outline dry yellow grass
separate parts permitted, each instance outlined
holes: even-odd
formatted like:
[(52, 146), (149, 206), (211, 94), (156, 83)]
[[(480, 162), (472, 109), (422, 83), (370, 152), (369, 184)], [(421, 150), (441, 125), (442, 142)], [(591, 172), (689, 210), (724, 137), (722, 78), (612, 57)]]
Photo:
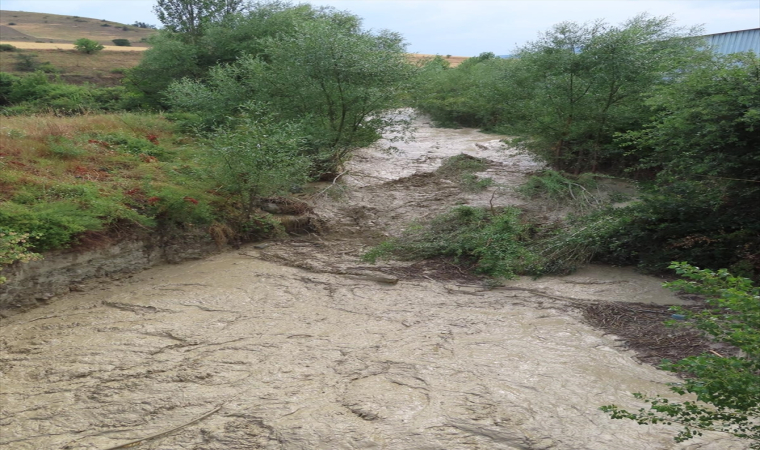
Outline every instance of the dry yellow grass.
[(441, 56), (450, 63), (451, 67), (456, 67), (470, 57), (456, 56), (445, 56), (441, 55), (421, 54), (409, 54), (410, 59), (416, 62), (434, 58), (436, 56)]
[(0, 40), (9, 42), (16, 46), (15, 42), (42, 43), (71, 43), (80, 38), (88, 38), (99, 42), (104, 45), (110, 44), (113, 39), (128, 39), (135, 47), (144, 47), (148, 45), (142, 41), (157, 31), (135, 27), (128, 24), (90, 18), (40, 13), (0, 10)]
[[(46, 43), (9, 41), (0, 41), (0, 44), (10, 44), (20, 49), (41, 50), (74, 50), (75, 48), (74, 44), (60, 43)], [(122, 46), (104, 45), (103, 51), (134, 52), (141, 52), (147, 49), (149, 47), (128, 47)]]
[(142, 52), (128, 51), (111, 51), (88, 55), (72, 50), (19, 50), (12, 52), (0, 52), (0, 72), (6, 72), (24, 76), (24, 72), (17, 71), (18, 55), (27, 54), (38, 55), (34, 59), (40, 63), (48, 62), (61, 72), (60, 76), (65, 81), (80, 84), (86, 82), (102, 85), (110, 86), (118, 84), (123, 77), (123, 70), (137, 66), (142, 56)]

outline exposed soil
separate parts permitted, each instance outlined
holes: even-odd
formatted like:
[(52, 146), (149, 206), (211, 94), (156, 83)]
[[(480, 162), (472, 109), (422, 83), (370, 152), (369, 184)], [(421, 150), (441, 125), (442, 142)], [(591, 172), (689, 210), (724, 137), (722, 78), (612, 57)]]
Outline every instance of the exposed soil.
[[(590, 266), (571, 276), (515, 280), (497, 288), (448, 261), (363, 263), (358, 257), (372, 245), (400, 232), (408, 222), (431, 217), (456, 204), (518, 206), (547, 221), (563, 214), (545, 205), (526, 202), (509, 190), (542, 165), (501, 145), (499, 137), (470, 130), (435, 129), (420, 120), (416, 141), (402, 145), (403, 154), (387, 154), (379, 147), (360, 151), (337, 183), (323, 183), (311, 199), (313, 210), (329, 226), (321, 233), (261, 243), (200, 261), (151, 269), (112, 284), (95, 285), (34, 310), (3, 319), (0, 338), (0, 447), (11, 449), (447, 449), (745, 449), (747, 445), (717, 432), (680, 445), (673, 442), (674, 428), (666, 425), (642, 427), (630, 421), (612, 420), (597, 407), (612, 403), (635, 410), (642, 406), (629, 393), (670, 394), (666, 385), (679, 379), (638, 361), (618, 338), (588, 324), (632, 323), (633, 335), (655, 335), (656, 326), (667, 314), (662, 304), (689, 303), (658, 287), (661, 281), (621, 268)], [(503, 186), (478, 193), (464, 193), (458, 183), (433, 173), (444, 158), (464, 152), (490, 161), (486, 174)], [(681, 345), (675, 340), (657, 342), (663, 347)]]

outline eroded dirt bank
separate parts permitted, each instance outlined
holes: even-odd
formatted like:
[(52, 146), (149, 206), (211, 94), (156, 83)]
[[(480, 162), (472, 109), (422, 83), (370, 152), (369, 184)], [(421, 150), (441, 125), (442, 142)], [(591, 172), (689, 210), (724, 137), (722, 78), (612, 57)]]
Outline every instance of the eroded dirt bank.
[(0, 335), (0, 447), (11, 449), (224, 449), (681, 449), (743, 449), (745, 445), (715, 432), (688, 444), (674, 444), (672, 429), (611, 420), (597, 408), (608, 403), (639, 407), (628, 392), (667, 393), (666, 383), (677, 379), (635, 360), (632, 353), (621, 350), (616, 340), (583, 323), (573, 303), (602, 300), (676, 301), (653, 288), (659, 281), (622, 271), (589, 269), (571, 278), (520, 280), (499, 289), (487, 290), (476, 280), (433, 265), (385, 264), (369, 267), (356, 257), (384, 234), (396, 234), (407, 221), (436, 213), (456, 203), (496, 202), (521, 204), (508, 192), (465, 194), (453, 183), (426, 175), (445, 157), (464, 151), (493, 160), (489, 174), (505, 185), (516, 184), (537, 164), (512, 152), (497, 152), (498, 138), (468, 130), (436, 130), (421, 124), (417, 142), (406, 145), (403, 155), (389, 156), (370, 149), (359, 153), (344, 181), (351, 188), (336, 199), (323, 194), (317, 202), (316, 210), (332, 224), (328, 234), (248, 247), (200, 261), (148, 270), (118, 283), (64, 296), (51, 304), (3, 320)]

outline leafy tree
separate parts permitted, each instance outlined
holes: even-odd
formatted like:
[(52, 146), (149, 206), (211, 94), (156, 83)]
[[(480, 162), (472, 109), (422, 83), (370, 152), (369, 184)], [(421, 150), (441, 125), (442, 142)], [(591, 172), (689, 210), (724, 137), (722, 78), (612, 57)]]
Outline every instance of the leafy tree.
[(157, 0), (154, 10), (159, 20), (164, 24), (165, 28), (173, 32), (187, 34), (192, 41), (202, 35), (205, 27), (212, 23), (221, 21), (226, 16), (238, 12), (243, 4), (243, 0)]
[(382, 132), (406, 124), (404, 119), (384, 114), (389, 109), (398, 106), (415, 69), (406, 62), (403, 43), (398, 35), (388, 32), (375, 34), (357, 29), (357, 20), (342, 14), (322, 16), (298, 24), (296, 34), (272, 37), (263, 42), (260, 57), (244, 56), (233, 64), (219, 66), (210, 70), (206, 81), (197, 81), (186, 78), (171, 85), (167, 91), (167, 101), (174, 109), (198, 113), (204, 118), (206, 125), (223, 124), (236, 114), (238, 107), (252, 100), (264, 103), (283, 120), (300, 123), (307, 142), (306, 148), (320, 173), (334, 171), (353, 149), (376, 141)]
[(685, 263), (674, 263), (670, 266), (679, 274), (693, 281), (679, 280), (665, 285), (671, 288), (707, 296), (708, 309), (698, 313), (676, 310), (686, 316), (690, 323), (716, 341), (727, 343), (740, 349), (742, 353), (726, 357), (711, 354), (689, 357), (674, 363), (666, 362), (663, 368), (690, 375), (683, 382), (671, 385), (671, 390), (680, 395), (693, 394), (698, 401), (675, 402), (659, 396), (651, 397), (638, 393), (634, 395), (650, 404), (649, 409), (642, 408), (635, 414), (610, 404), (601, 408), (616, 419), (631, 419), (641, 424), (674, 423), (684, 426), (674, 440), (681, 442), (702, 434), (701, 430), (714, 430), (728, 432), (738, 437), (751, 440), (751, 448), (760, 449), (760, 288), (753, 286), (749, 279), (731, 276), (726, 270), (713, 271), (700, 269)]
[(645, 191), (640, 202), (632, 207), (630, 219), (621, 232), (633, 261), (653, 265), (676, 259), (687, 259), (704, 267), (725, 267), (749, 277), (760, 275), (760, 132), (760, 60), (753, 54), (717, 56), (684, 74), (678, 82), (658, 87), (645, 102), (651, 109), (652, 118), (643, 128), (623, 134), (618, 141), (638, 163), (632, 170), (658, 172), (656, 183)]
[(517, 61), (497, 58), (491, 53), (484, 53), (477, 57), (467, 59), (455, 69), (450, 68), (448, 62), (439, 56), (423, 64), (411, 95), (414, 106), (429, 115), (440, 126), (461, 126), (482, 127), (489, 130), (498, 130), (515, 108), (513, 99), (504, 101), (509, 96), (504, 94), (505, 89), (511, 91), (512, 68)]
[(208, 137), (210, 151), (207, 156), (212, 177), (229, 193), (235, 196), (240, 200), (244, 214), (249, 215), (257, 197), (286, 193), (291, 187), (306, 183), (309, 170), (310, 160), (304, 156), (301, 148), (303, 144), (297, 125), (276, 120), (259, 105), (250, 103), (242, 107), (242, 115), (233, 127), (219, 129)]
[(202, 34), (191, 40), (185, 34), (164, 30), (149, 39), (152, 48), (145, 51), (141, 63), (127, 74), (125, 84), (134, 92), (141, 97), (146, 105), (163, 107), (167, 106), (161, 94), (173, 81), (185, 77), (195, 80), (208, 78), (210, 68), (220, 64), (232, 64), (240, 57), (247, 55), (260, 57), (266, 61), (265, 44), (268, 38), (289, 36), (297, 33), (298, 24), (313, 20), (330, 20), (336, 22), (351, 22), (358, 27), (357, 17), (328, 8), (316, 8), (307, 4), (294, 6), (286, 2), (272, 1), (248, 5), (244, 11), (227, 15), (219, 22), (212, 22), (203, 28)]
[(556, 168), (577, 173), (588, 170), (610, 169), (617, 170), (624, 168), (625, 159), (613, 142), (614, 133), (637, 128), (648, 114), (639, 97), (657, 85), (673, 82), (697, 59), (706, 57), (707, 53), (698, 51), (699, 39), (692, 39), (700, 29), (683, 30), (675, 27), (673, 17), (655, 18), (639, 15), (616, 27), (600, 21), (589, 24), (561, 23), (535, 41), (519, 49), (517, 56), (523, 77), (517, 80), (514, 88), (530, 92), (530, 98), (521, 103), (524, 115), (514, 125), (514, 131), (526, 137), (517, 143), (543, 157)]
[(304, 23), (297, 35), (270, 41), (267, 50), (272, 62), (266, 65), (263, 78), (267, 97), (272, 98), (272, 106), (285, 117), (294, 120), (301, 118), (305, 124), (312, 149), (320, 152), (318, 164), (328, 172), (336, 169), (353, 149), (370, 144), (380, 138), (383, 132), (405, 123), (403, 119), (385, 114), (389, 109), (400, 106), (400, 100), (413, 74), (413, 68), (406, 60), (404, 43), (398, 34), (386, 31), (375, 34), (367, 31), (347, 29), (345, 25), (322, 21)]
[(93, 54), (103, 50), (104, 46), (95, 41), (85, 38), (80, 38), (74, 42), (75, 49), (82, 53), (89, 54)]

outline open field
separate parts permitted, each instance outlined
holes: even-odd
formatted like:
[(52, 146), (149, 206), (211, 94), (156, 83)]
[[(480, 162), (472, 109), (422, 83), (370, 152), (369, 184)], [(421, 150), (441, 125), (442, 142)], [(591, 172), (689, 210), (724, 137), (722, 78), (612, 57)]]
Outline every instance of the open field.
[[(45, 43), (17, 41), (12, 41), (0, 40), (0, 44), (10, 44), (20, 49), (39, 50), (74, 50), (75, 48), (74, 44), (62, 43)], [(140, 52), (148, 49), (148, 47), (131, 47), (108, 45), (104, 45), (104, 51), (133, 52)]]
[(37, 55), (34, 59), (37, 63), (42, 64), (49, 62), (52, 67), (59, 71), (60, 76), (63, 80), (71, 83), (80, 84), (86, 82), (108, 86), (117, 85), (123, 77), (124, 71), (137, 65), (142, 57), (142, 52), (136, 51), (122, 51), (125, 47), (114, 47), (120, 51), (105, 51), (90, 55), (85, 54), (72, 50), (59, 49), (53, 50), (19, 50), (12, 52), (0, 52), (0, 72), (6, 72), (18, 75), (23, 75), (28, 72), (20, 71), (17, 65), (21, 55)]
[(97, 41), (104, 45), (111, 44), (112, 39), (128, 39), (134, 47), (147, 47), (146, 39), (157, 30), (136, 27), (132, 25), (98, 19), (28, 12), (0, 10), (0, 40), (15, 44), (16, 42), (69, 44), (80, 38), (86, 38)]

